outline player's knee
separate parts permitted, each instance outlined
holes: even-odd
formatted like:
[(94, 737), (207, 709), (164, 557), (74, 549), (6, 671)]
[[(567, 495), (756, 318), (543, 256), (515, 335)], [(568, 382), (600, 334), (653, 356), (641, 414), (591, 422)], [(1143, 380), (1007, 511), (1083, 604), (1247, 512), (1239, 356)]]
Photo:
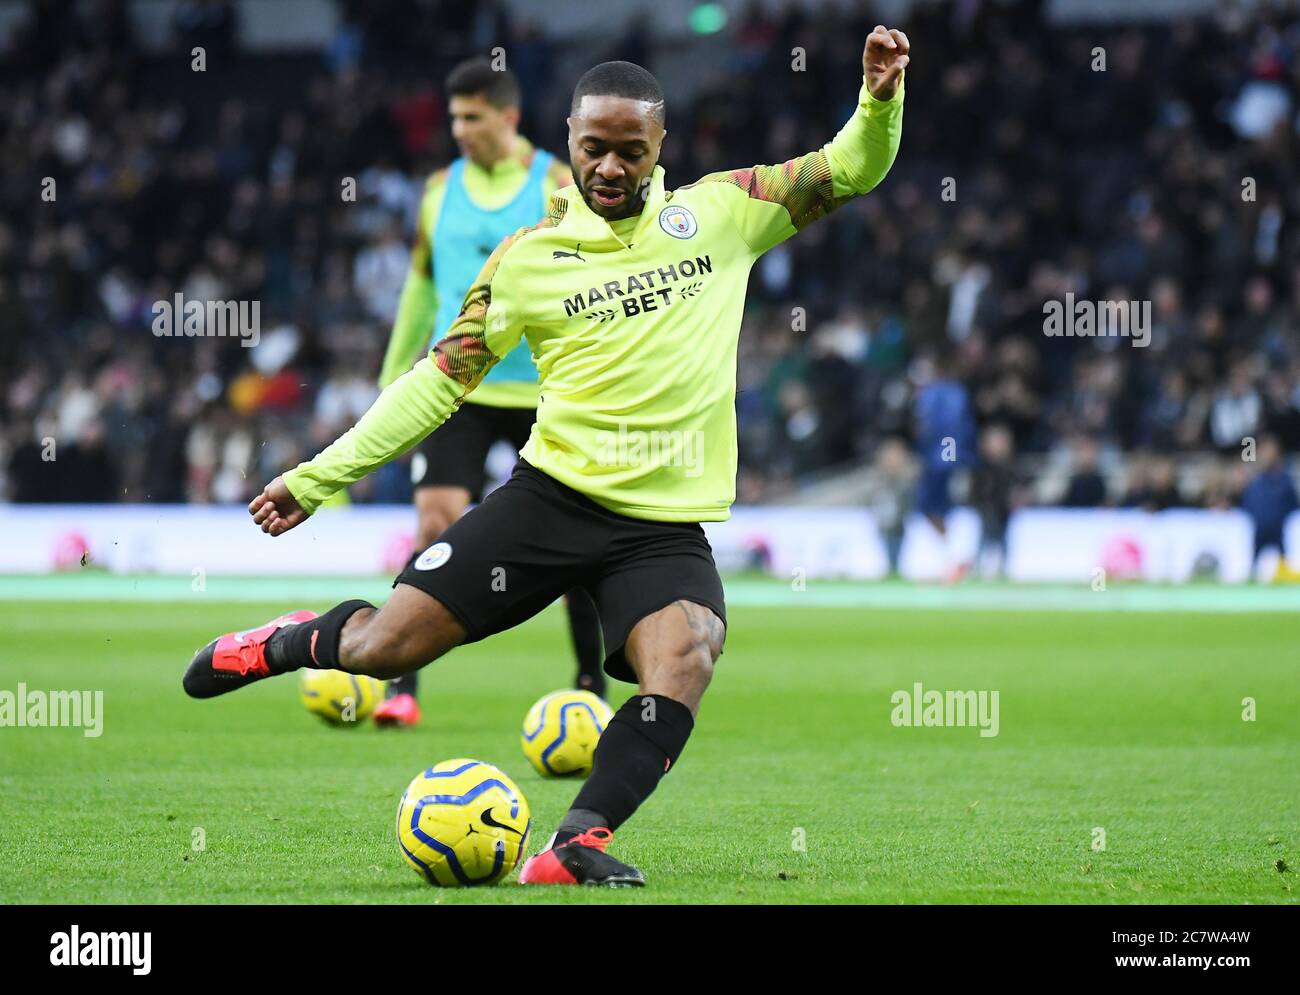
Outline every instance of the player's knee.
[(441, 509), (421, 513), (419, 517), (416, 545), (418, 549), (426, 549), (438, 541), (440, 537), (452, 523), (452, 519), (441, 510)]
[(724, 623), (710, 612), (711, 621), (706, 642), (711, 664), (715, 663), (722, 654), (725, 642), (726, 629)]
[(679, 677), (707, 685), (712, 675), (714, 664), (722, 652), (725, 635), (725, 628), (718, 616), (709, 608), (693, 602), (679, 601), (672, 607), (686, 613), (687, 625), (673, 627), (670, 645), (665, 647), (670, 669)]
[(708, 660), (710, 668), (722, 654), (725, 641), (725, 626), (719, 617), (710, 609), (702, 605), (691, 603), (688, 609), (691, 616), (691, 651)]
[(676, 648), (674, 666), (679, 675), (707, 684), (712, 676), (714, 665), (722, 650), (722, 637), (708, 629), (693, 627), (689, 635), (685, 636)]
[(416, 504), (418, 517), (417, 542), (419, 548), (426, 549), (438, 541), (444, 532), (462, 516), (466, 509), (469, 497), (468, 492), (446, 492), (442, 489), (436, 488), (417, 492)]
[(717, 656), (712, 651), (707, 641), (696, 641), (685, 656), (679, 658), (679, 670), (683, 676), (687, 677), (694, 683), (706, 685), (711, 681)]

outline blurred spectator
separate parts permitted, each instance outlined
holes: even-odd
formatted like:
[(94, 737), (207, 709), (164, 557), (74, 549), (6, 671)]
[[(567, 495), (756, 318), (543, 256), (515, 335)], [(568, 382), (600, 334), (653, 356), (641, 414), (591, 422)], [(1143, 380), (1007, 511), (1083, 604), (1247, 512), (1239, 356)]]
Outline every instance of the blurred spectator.
[(911, 508), (911, 498), (916, 476), (916, 470), (906, 444), (895, 436), (882, 440), (870, 469), (867, 503), (884, 539), (891, 575), (897, 575), (901, 548), (906, 520)]
[(1088, 436), (1078, 436), (1074, 441), (1071, 452), (1072, 470), (1066, 490), (1059, 503), (1064, 507), (1083, 508), (1093, 508), (1103, 506), (1107, 501), (1107, 483), (1098, 468), (1099, 450), (1096, 440)]
[(1154, 512), (1184, 505), (1175, 480), (1175, 468), (1172, 460), (1162, 455), (1144, 459), (1135, 457), (1130, 463), (1130, 486), (1121, 503), (1125, 506)]
[(1240, 361), (1232, 369), (1226, 384), (1215, 396), (1210, 413), (1211, 434), (1214, 443), (1222, 452), (1239, 451), (1244, 440), (1255, 435), (1261, 423), (1263, 412), (1263, 399), (1255, 387), (1250, 364)]
[(981, 576), (1001, 576), (1005, 570), (1006, 532), (1012, 510), (1025, 503), (1025, 494), (1014, 464), (1013, 434), (1005, 425), (995, 423), (985, 427), (979, 434), (979, 462), (972, 471), (970, 503), (981, 519), (981, 538), (975, 566)]
[(1241, 495), (1240, 506), (1252, 518), (1255, 528), (1255, 555), (1257, 562), (1261, 553), (1267, 549), (1282, 550), (1283, 526), (1286, 517), (1300, 506), (1295, 486), (1286, 471), (1277, 439), (1272, 436), (1265, 436), (1259, 441), (1258, 456), (1258, 470)]
[(396, 226), (388, 223), (357, 256), (354, 269), (354, 287), (371, 317), (382, 323), (390, 322), (395, 313), (406, 274), (410, 268), (409, 254)]
[(1205, 480), (1203, 492), (1203, 506), (1214, 510), (1225, 511), (1237, 507), (1242, 493), (1247, 482), (1247, 465), (1239, 458), (1223, 458), (1215, 462), (1211, 467)]

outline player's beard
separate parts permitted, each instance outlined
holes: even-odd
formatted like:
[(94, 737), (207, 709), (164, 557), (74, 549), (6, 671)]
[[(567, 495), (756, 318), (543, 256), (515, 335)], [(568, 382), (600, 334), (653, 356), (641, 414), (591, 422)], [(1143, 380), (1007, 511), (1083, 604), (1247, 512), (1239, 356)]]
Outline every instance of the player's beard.
[(617, 214), (609, 215), (602, 213), (603, 207), (596, 199), (589, 185), (585, 184), (575, 171), (574, 178), (584, 200), (592, 211), (608, 221), (622, 220), (640, 213), (647, 199), (650, 185), (649, 176), (643, 178), (635, 188), (620, 187), (625, 193), (625, 199), (616, 209)]

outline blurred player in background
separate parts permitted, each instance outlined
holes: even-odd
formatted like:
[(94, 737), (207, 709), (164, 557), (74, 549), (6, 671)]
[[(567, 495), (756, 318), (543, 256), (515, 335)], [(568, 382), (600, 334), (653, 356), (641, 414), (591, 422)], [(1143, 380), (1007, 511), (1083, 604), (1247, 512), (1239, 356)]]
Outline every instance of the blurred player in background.
[[(506, 236), (543, 218), (552, 193), (573, 182), (569, 167), (519, 134), (520, 92), (516, 77), (507, 70), (495, 71), (488, 59), (478, 57), (457, 65), (446, 80), (452, 131), (462, 156), (430, 177), (420, 206), (415, 247), (380, 375), (381, 389), (408, 371), (453, 324), (474, 279), (496, 247)], [(490, 449), (500, 439), (518, 451), (526, 442), (535, 419), (539, 393), (537, 370), (525, 344), (505, 355), (458, 411), (418, 446), (411, 463), (418, 519), (416, 554), (429, 550), (472, 503), (481, 500), (487, 479), (485, 464)], [(605, 684), (599, 618), (589, 595), (580, 588), (565, 595), (578, 666), (577, 686), (603, 696)], [(414, 725), (420, 718), (415, 671), (390, 681), (387, 698), (373, 716), (380, 725)]]
[(951, 582), (961, 579), (970, 567), (953, 551), (946, 519), (953, 507), (951, 487), (954, 470), (971, 464), (975, 442), (975, 424), (966, 387), (952, 375), (952, 358), (940, 353), (928, 363), (920, 363), (919, 382), (914, 402), (916, 446), (921, 465), (915, 504), (916, 510), (926, 517), (938, 534), (943, 544), (945, 564), (943, 580)]

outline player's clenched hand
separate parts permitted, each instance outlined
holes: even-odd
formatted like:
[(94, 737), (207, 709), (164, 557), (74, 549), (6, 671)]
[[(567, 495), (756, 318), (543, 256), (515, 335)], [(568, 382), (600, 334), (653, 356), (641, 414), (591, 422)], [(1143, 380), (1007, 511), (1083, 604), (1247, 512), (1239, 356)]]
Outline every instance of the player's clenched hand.
[(275, 477), (250, 504), (248, 510), (262, 531), (273, 536), (279, 535), (298, 525), (309, 516), (300, 506), (287, 487), (282, 477)]
[(868, 89), (872, 96), (880, 100), (889, 100), (894, 96), (901, 74), (910, 61), (909, 53), (910, 49), (909, 41), (904, 33), (896, 29), (888, 29), (878, 24), (867, 38), (863, 56), (863, 70)]

